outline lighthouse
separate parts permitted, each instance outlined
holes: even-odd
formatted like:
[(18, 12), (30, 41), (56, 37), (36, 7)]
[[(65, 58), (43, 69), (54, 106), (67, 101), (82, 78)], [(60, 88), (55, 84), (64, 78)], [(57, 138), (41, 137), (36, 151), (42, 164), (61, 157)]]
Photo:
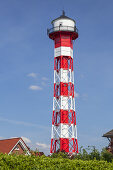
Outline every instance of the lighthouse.
[(73, 40), (77, 39), (78, 37), (78, 33), (75, 20), (72, 19), (66, 16), (64, 11), (63, 11), (61, 16), (55, 19), (51, 22), (52, 26), (52, 28), (47, 30), (49, 38), (53, 40), (54, 42), (54, 90), (53, 105), (52, 124), (51, 139), (50, 154), (55, 153), (61, 151), (66, 152), (70, 155), (79, 153), (78, 152), (77, 132), (76, 121), (75, 105), (74, 90), (74, 78), (73, 57)]

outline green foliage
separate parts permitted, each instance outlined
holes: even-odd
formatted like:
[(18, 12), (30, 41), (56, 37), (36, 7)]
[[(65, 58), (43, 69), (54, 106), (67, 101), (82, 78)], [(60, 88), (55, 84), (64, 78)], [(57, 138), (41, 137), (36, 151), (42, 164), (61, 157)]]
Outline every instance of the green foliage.
[(85, 149), (82, 147), (81, 146), (80, 151), (76, 158), (78, 159), (87, 160), (92, 160), (97, 159), (95, 160), (100, 160), (101, 158), (100, 152), (94, 147), (96, 146), (87, 146), (89, 147)]
[(103, 147), (101, 154), (101, 159), (108, 162), (112, 162), (113, 158), (113, 154), (109, 152), (104, 148)]
[[(39, 157), (34, 156), (16, 155), (6, 155), (1, 154), (0, 157), (0, 170), (47, 170), (45, 169), (50, 170), (99, 170), (97, 169), (104, 170), (113, 170), (113, 162), (108, 162), (103, 160), (97, 161), (99, 160), (84, 160), (86, 161), (75, 159), (71, 160), (66, 158), (65, 159), (60, 157), (54, 158), (43, 156)], [(61, 152), (59, 155), (62, 154)]]
[(113, 155), (110, 153), (105, 149), (103, 149), (101, 153), (93, 146), (91, 146), (85, 149), (82, 147), (81, 146), (79, 154), (74, 156), (70, 158), (68, 154), (64, 152), (53, 153), (51, 157), (47, 157), (44, 155), (40, 157), (39, 156), (31, 155), (32, 156), (21, 155), (13, 154), (15, 155), (0, 154), (0, 170), (47, 170), (71, 170), (99, 170), (97, 169), (104, 170), (113, 170)]
[(89, 152), (89, 156), (90, 160), (94, 160), (94, 159), (98, 160), (102, 159), (101, 158), (100, 152), (94, 147), (96, 146), (92, 146), (92, 149), (90, 153)]
[(51, 158), (69, 158), (68, 154), (65, 152), (59, 152), (57, 153), (53, 153), (51, 156)]
[(113, 154), (112, 154), (109, 152), (104, 148), (102, 149), (101, 153), (94, 147), (96, 146), (88, 146), (88, 148), (84, 149), (86, 148), (81, 147), (79, 153), (79, 154), (71, 156), (71, 158), (67, 153), (63, 152), (59, 152), (52, 154), (51, 158), (65, 158), (76, 159), (80, 159), (85, 161), (88, 160), (86, 161), (91, 160), (103, 160), (109, 162), (111, 162), (113, 159)]
[(87, 151), (87, 150), (82, 147), (81, 146), (79, 153), (76, 158), (79, 159), (85, 160), (89, 160), (89, 155)]

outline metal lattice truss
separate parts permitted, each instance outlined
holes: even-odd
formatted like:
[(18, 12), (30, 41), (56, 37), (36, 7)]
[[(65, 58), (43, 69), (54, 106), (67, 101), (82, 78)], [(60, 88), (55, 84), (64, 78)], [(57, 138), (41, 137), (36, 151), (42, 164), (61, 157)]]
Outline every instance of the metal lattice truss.
[[(65, 145), (64, 149), (65, 151), (68, 147), (69, 149), (69, 154), (75, 154), (78, 150), (78, 144), (77, 139), (70, 138), (69, 141), (69, 146)], [(61, 141), (60, 140), (52, 139), (51, 142), (51, 151), (49, 152), (54, 153), (56, 153), (54, 152), (60, 151), (60, 145)]]
[(69, 83), (70, 82), (74, 84), (74, 72), (70, 69), (66, 70), (60, 69), (60, 71), (58, 71), (54, 70), (54, 83), (59, 84), (61, 82), (65, 83)]
[(62, 123), (57, 126), (53, 125), (52, 126), (52, 131), (51, 138), (55, 138), (57, 140), (60, 138), (66, 138), (71, 139), (72, 138), (77, 139), (77, 130), (76, 125), (72, 124), (71, 125), (63, 124)]
[(75, 99), (71, 96), (67, 97), (61, 96), (56, 98), (55, 96), (53, 99), (53, 112), (55, 110), (56, 111), (60, 111), (61, 109), (64, 110), (68, 110), (69, 113), (71, 111), (69, 110), (74, 110), (75, 112)]
[(70, 127), (72, 124), (76, 125), (76, 120), (75, 111), (73, 111), (71, 110), (70, 112), (61, 110), (59, 111), (53, 111), (53, 115), (52, 124), (56, 126), (59, 126), (60, 123), (68, 124)]
[[(71, 153), (76, 153), (78, 152), (77, 133), (76, 122), (75, 107), (74, 88), (74, 80), (73, 61), (73, 50), (70, 45), (69, 47), (65, 46), (63, 46), (55, 48), (54, 61), (54, 89), (53, 108), (52, 124), (51, 143), (51, 149), (50, 153), (53, 153), (59, 150), (61, 151), (63, 150), (66, 152)], [(58, 36), (58, 38), (62, 38), (60, 37)], [(67, 37), (70, 38), (70, 36)]]
[[(53, 153), (59, 150), (62, 150), (62, 146), (64, 150), (71, 153), (71, 152), (75, 152), (79, 149), (76, 148), (78, 147), (77, 140), (77, 133), (76, 122), (75, 107), (74, 88), (74, 78), (73, 65), (73, 61), (71, 57), (65, 56), (55, 57), (54, 77), (54, 89), (53, 108), (52, 126), (51, 141), (51, 153)], [(63, 145), (61, 144), (63, 141)]]

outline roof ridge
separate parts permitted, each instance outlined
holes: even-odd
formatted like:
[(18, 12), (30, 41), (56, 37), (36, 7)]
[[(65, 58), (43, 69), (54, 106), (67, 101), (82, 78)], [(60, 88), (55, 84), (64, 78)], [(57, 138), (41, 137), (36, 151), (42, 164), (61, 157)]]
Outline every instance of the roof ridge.
[(0, 138), (0, 142), (2, 140), (6, 140), (19, 139), (23, 139), (20, 137), (13, 137), (13, 138), (1, 139)]

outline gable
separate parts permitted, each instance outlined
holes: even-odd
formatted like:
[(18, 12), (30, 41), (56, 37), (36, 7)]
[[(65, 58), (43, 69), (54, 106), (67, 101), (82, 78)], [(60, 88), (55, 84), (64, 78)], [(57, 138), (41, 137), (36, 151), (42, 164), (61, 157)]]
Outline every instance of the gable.
[(14, 148), (11, 153), (18, 154), (23, 154), (25, 151), (25, 149), (21, 146), (20, 141)]
[(0, 153), (5, 153), (3, 154), (7, 153), (7, 155), (10, 151), (16, 144), (20, 139), (21, 138), (14, 138), (12, 139), (0, 140)]
[(20, 154), (24, 153), (26, 150), (26, 154), (29, 155), (30, 155), (30, 151), (26, 144), (25, 143), (21, 138), (11, 138), (13, 139), (0, 140), (0, 153), (6, 154), (5, 153), (9, 154), (18, 152)]
[(20, 154), (25, 153), (26, 155), (30, 155), (30, 150), (29, 149), (23, 140), (20, 138), (20, 139), (12, 149), (9, 153), (9, 154), (14, 153), (19, 153)]

